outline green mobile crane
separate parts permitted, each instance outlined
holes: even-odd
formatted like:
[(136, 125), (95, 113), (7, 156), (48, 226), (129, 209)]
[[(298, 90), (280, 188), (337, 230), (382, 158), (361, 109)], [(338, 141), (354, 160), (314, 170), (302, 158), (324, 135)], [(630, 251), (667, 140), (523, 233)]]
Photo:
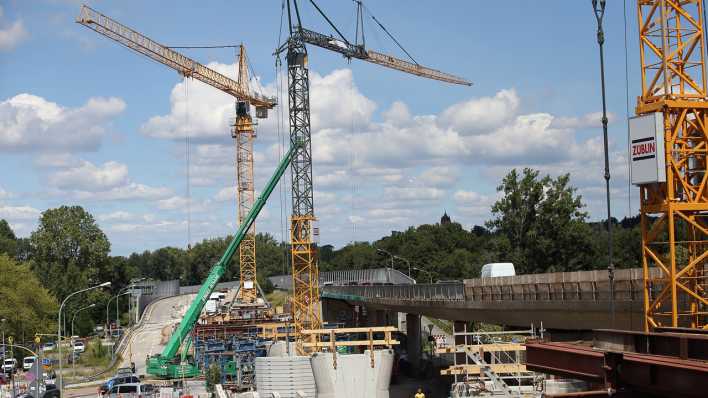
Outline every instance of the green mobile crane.
[(213, 267), (179, 325), (170, 338), (162, 353), (148, 358), (147, 363), (147, 373), (156, 377), (172, 379), (187, 377), (197, 377), (200, 373), (198, 368), (195, 364), (186, 362), (186, 346), (181, 356), (177, 355), (180, 348), (189, 335), (198, 320), (200, 314), (219, 280), (226, 271), (228, 266), (240, 243), (253, 223), (290, 163), (296, 150), (302, 145), (298, 142), (293, 142), (290, 148), (280, 163), (259, 197), (239, 227), (236, 234), (219, 260)]

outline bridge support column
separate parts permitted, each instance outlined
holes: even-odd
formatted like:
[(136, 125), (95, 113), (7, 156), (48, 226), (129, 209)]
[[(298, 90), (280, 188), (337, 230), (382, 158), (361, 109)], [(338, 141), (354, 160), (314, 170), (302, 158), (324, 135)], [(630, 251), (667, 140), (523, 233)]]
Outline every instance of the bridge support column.
[[(461, 345), (465, 345), (474, 344), (470, 337), (464, 334), (467, 332), (467, 321), (453, 321), (453, 337), (455, 346)], [(469, 360), (465, 352), (459, 352), (454, 354), (454, 364), (457, 365), (465, 364), (469, 364)], [(455, 382), (462, 381), (462, 377), (455, 375)]]
[(416, 314), (406, 314), (406, 323), (407, 345), (408, 358), (414, 369), (420, 369), (421, 351), (422, 346), (421, 341), (421, 316)]

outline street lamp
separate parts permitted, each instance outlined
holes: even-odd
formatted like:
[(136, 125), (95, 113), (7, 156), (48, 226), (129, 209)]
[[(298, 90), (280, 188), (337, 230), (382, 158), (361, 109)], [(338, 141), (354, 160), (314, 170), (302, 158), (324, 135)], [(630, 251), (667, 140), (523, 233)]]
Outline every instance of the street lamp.
[(72, 318), (71, 325), (71, 338), (73, 338), (74, 334), (74, 322), (76, 317), (78, 313), (84, 310), (95, 307), (96, 305), (95, 303), (81, 308), (75, 311)]
[(432, 285), (432, 273), (429, 271), (416, 267), (412, 267), (412, 269), (417, 270), (417, 271), (426, 273), (429, 277), (430, 282)]
[(410, 279), (411, 275), (411, 262), (408, 260), (399, 256), (394, 255), (393, 257), (400, 260), (405, 262), (408, 266), (408, 276)]
[[(82, 311), (91, 308), (95, 307), (97, 305), (94, 303), (87, 306), (81, 308), (74, 312), (71, 323), (71, 338), (73, 342), (74, 330), (74, 322), (77, 314)], [(73, 356), (75, 352), (73, 348), (72, 349), (72, 373), (74, 378), (75, 376), (75, 358), (73, 358)]]
[(58, 316), (58, 340), (59, 362), (59, 369), (60, 371), (58, 376), (59, 380), (59, 390), (60, 396), (63, 396), (63, 377), (62, 373), (63, 369), (62, 358), (62, 333), (61, 335), (62, 314), (63, 308), (69, 298), (80, 293), (96, 289), (111, 286), (111, 281), (105, 282), (98, 285), (83, 289), (72, 293), (67, 296), (62, 302), (59, 309)]
[(408, 266), (408, 276), (411, 277), (411, 264), (409, 260), (393, 254), (383, 249), (376, 249), (377, 253), (381, 255), (388, 255), (390, 259), (390, 267), (391, 269), (395, 269), (394, 264), (394, 259), (397, 259), (405, 262)]
[(613, 249), (612, 227), (610, 197), (610, 176), (608, 146), (608, 121), (606, 107), (605, 74), (604, 67), (604, 52), (603, 48), (604, 42), (604, 33), (602, 25), (606, 4), (606, 0), (600, 0), (598, 5), (598, 0), (592, 0), (593, 9), (597, 22), (597, 41), (599, 46), (601, 81), (602, 109), (602, 121), (604, 145), (604, 177), (606, 184), (607, 225), (608, 237), (608, 274), (610, 294), (610, 303), (611, 323), (613, 328), (615, 323), (614, 286), (614, 266), (612, 261)]
[(118, 297), (124, 295), (129, 294), (129, 292), (125, 291), (127, 292), (119, 292), (117, 295), (110, 297), (106, 305), (106, 329), (109, 333), (109, 337), (112, 337), (112, 331), (110, 327), (109, 312), (109, 306), (111, 301), (115, 299), (116, 299), (116, 320), (118, 320), (118, 300), (117, 302)]
[[(2, 326), (2, 341), (3, 347), (5, 347), (5, 324), (7, 321), (7, 319), (3, 318), (1, 319), (0, 320), (0, 326)], [(6, 348), (3, 349), (3, 358), (4, 360)]]

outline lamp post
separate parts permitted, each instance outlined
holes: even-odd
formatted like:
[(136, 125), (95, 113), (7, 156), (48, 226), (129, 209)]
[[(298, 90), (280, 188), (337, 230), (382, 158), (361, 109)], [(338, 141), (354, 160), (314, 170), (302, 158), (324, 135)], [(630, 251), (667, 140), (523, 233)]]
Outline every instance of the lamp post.
[(416, 267), (412, 267), (412, 269), (417, 270), (417, 271), (426, 273), (428, 276), (431, 284), (433, 283), (432, 280), (432, 273), (429, 271)]
[(84, 310), (95, 307), (96, 305), (95, 303), (87, 306), (82, 307), (75, 311), (72, 318), (71, 325), (71, 335), (72, 339), (74, 335), (74, 325), (75, 319), (78, 313)]
[(62, 333), (61, 329), (62, 319), (62, 314), (63, 308), (69, 298), (80, 293), (96, 289), (110, 286), (112, 282), (105, 282), (98, 285), (76, 291), (68, 295), (62, 302), (59, 309), (58, 314), (58, 341), (59, 363), (59, 369), (60, 371), (58, 376), (59, 380), (59, 390), (60, 396), (63, 396), (63, 377), (62, 370), (63, 372), (62, 353)]
[(408, 268), (408, 276), (410, 279), (411, 275), (411, 262), (408, 260), (399, 256), (394, 255), (393, 257), (400, 260), (405, 262), (407, 264)]
[[(83, 307), (74, 312), (71, 323), (71, 338), (73, 343), (74, 329), (74, 325), (75, 319), (78, 313), (84, 310), (95, 307), (97, 305), (94, 303)], [(73, 377), (75, 377), (75, 358), (73, 358), (73, 355), (75, 352), (72, 347), (72, 373)]]
[(377, 253), (381, 255), (388, 255), (390, 259), (390, 266), (388, 269), (387, 274), (387, 278), (389, 281), (389, 283), (391, 278), (390, 275), (390, 271), (393, 267), (393, 262), (394, 256), (389, 252), (383, 249), (376, 249)]
[(605, 73), (604, 68), (604, 52), (603, 48), (604, 42), (604, 33), (602, 25), (606, 4), (606, 0), (592, 0), (593, 9), (597, 22), (597, 40), (599, 47), (601, 82), (602, 108), (602, 121), (604, 145), (604, 176), (606, 188), (607, 221), (608, 241), (608, 274), (610, 294), (610, 304), (611, 326), (614, 327), (615, 321), (614, 288), (614, 266), (612, 261), (613, 247), (610, 194), (610, 176), (608, 146), (608, 121), (606, 107)]
[(3, 349), (3, 360), (6, 355), (5, 352), (6, 352), (5, 343), (5, 324), (7, 321), (7, 319), (3, 318), (1, 319), (0, 320), (0, 325), (2, 328), (2, 343), (4, 348)]
[[(106, 305), (106, 329), (110, 335), (108, 336), (112, 336), (112, 331), (110, 327), (109, 312), (110, 312), (109, 307), (111, 301), (115, 299), (117, 300), (119, 296), (129, 294), (128, 292), (124, 292), (120, 293), (120, 291), (117, 295), (110, 297)], [(116, 304), (116, 315), (118, 318), (118, 307)]]

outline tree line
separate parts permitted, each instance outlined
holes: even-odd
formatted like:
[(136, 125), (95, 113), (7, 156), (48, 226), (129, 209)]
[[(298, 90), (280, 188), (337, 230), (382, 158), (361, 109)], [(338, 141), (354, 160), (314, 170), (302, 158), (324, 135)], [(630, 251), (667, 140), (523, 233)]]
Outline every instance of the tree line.
[[(500, 197), (491, 208), (491, 219), (469, 229), (444, 216), (439, 223), (422, 225), (391, 233), (373, 242), (353, 242), (340, 248), (324, 245), (318, 248), (320, 270), (357, 269), (393, 266), (406, 274), (409, 270), (420, 282), (478, 277), (483, 264), (493, 262), (513, 262), (518, 274), (599, 269), (607, 268), (607, 232), (605, 222), (590, 222), (582, 198), (570, 184), (568, 174), (553, 178), (531, 169), (511, 170), (497, 186)], [(222, 254), (232, 237), (205, 239), (189, 249), (166, 247), (120, 256), (110, 256), (110, 242), (91, 214), (79, 206), (61, 206), (42, 213), (36, 230), (27, 238), (17, 238), (6, 221), (0, 221), (0, 304), (0, 318), (6, 318), (6, 332), (15, 334), (56, 330), (56, 313), (59, 303), (71, 292), (106, 281), (112, 281), (111, 289), (92, 291), (68, 304), (68, 315), (86, 303), (97, 303), (96, 307), (78, 316), (77, 328), (84, 335), (96, 325), (105, 323), (105, 302), (133, 279), (142, 277), (163, 280), (179, 279), (182, 285), (200, 284)], [(267, 291), (272, 289), (266, 277), (289, 272), (289, 246), (264, 232), (256, 236), (256, 247), (259, 285)], [(641, 257), (639, 216), (612, 221), (615, 242), (614, 263), (618, 268), (639, 266)], [(235, 256), (223, 280), (237, 279), (239, 272), (238, 256)], [(123, 300), (120, 311), (125, 312), (127, 305)], [(396, 256), (391, 264), (391, 258), (384, 251)]]

